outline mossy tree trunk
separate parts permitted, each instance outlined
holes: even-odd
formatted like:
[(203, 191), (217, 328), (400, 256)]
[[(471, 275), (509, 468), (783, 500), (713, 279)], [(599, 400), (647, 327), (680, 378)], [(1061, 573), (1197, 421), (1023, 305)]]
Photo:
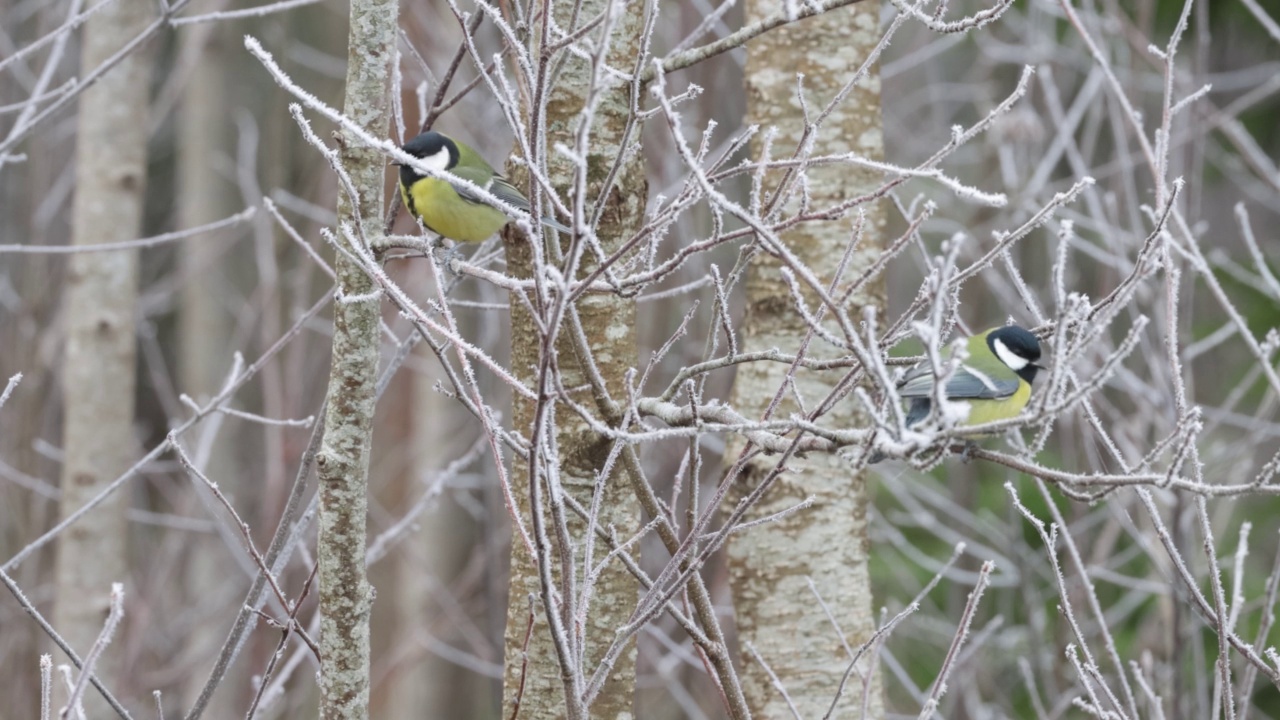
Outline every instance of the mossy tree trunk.
[[(373, 598), (365, 567), (368, 473), (379, 355), (380, 303), (373, 280), (350, 258), (339, 252), (335, 261), (340, 297), (334, 306), (334, 333), (322, 448), (317, 457), (320, 499), (318, 554), (321, 625), (320, 716), (326, 720), (367, 719), (369, 700), (370, 639), (369, 622)], [(344, 114), (373, 136), (385, 136), (389, 122), (389, 83), (397, 26), (398, 0), (351, 0)], [(358, 194), (358, 204), (340, 191), (338, 205), (339, 237), (372, 243), (383, 234), (385, 158), (344, 131), (339, 137), (339, 157)]]
[[(521, 381), (548, 397), (558, 392), (540, 370), (553, 360), (564, 388), (577, 388), (571, 399), (585, 407), (596, 407), (580, 357), (579, 350), (570, 338), (578, 321), (592, 360), (612, 397), (624, 397), (623, 373), (636, 365), (634, 300), (604, 294), (590, 294), (577, 301), (554, 339), (541, 335), (523, 303), (512, 300), (512, 368)], [(549, 631), (537, 563), (517, 534), (513, 546), (505, 647), (504, 716), (519, 702), (519, 718), (537, 719), (567, 716), (566, 684)], [(554, 429), (555, 467), (559, 489), (589, 509), (595, 489), (602, 485), (599, 526), (614, 528), (618, 538), (628, 538), (639, 525), (639, 505), (615, 463), (609, 475), (602, 472), (612, 448), (610, 442), (590, 429), (571, 409), (552, 400), (550, 427)], [(582, 671), (588, 678), (638, 602), (639, 585), (619, 562), (611, 562), (597, 578), (585, 620)], [(628, 118), (630, 86), (621, 85), (604, 92), (595, 113), (587, 158), (587, 198), (596, 198), (615, 157), (620, 154)], [(625, 164), (605, 202), (597, 232), (606, 254), (617, 248), (642, 222), (648, 188), (642, 165), (634, 159)], [(556, 79), (546, 113), (546, 147), (573, 146), (593, 71), (584, 59), (569, 57)], [(615, 663), (606, 684), (588, 710), (590, 718), (632, 718), (636, 653), (633, 640)], [(628, 7), (613, 29), (608, 62), (615, 67), (631, 67), (640, 48), (641, 13)], [(560, 546), (553, 534), (551, 548), (558, 580), (562, 553), (572, 552), (578, 588), (582, 588), (586, 523), (570, 513), (568, 520), (570, 549)], [(509, 272), (526, 278), (532, 274), (534, 260), (528, 240), (509, 226), (505, 234)], [(526, 463), (516, 463), (512, 476), (519, 511), (527, 528), (531, 525), (531, 471)], [(551, 152), (551, 180), (564, 197), (570, 197), (574, 168)], [(531, 434), (538, 403), (517, 396), (514, 409), (515, 428)], [(592, 18), (606, 10), (607, 0), (584, 0), (577, 17)], [(573, 4), (557, 3), (554, 10), (561, 27), (568, 27)], [(530, 597), (535, 598), (532, 630), (525, 659), (523, 649), (530, 616)], [(545, 473), (537, 473), (543, 508), (548, 507)], [(597, 542), (591, 563), (599, 563), (608, 551)], [(579, 277), (594, 268), (588, 252), (579, 268)], [(573, 254), (567, 237), (562, 234), (564, 252)], [(549, 513), (543, 513), (549, 528), (553, 521)], [(551, 308), (538, 308), (545, 319)], [(548, 247), (547, 258), (557, 257)]]

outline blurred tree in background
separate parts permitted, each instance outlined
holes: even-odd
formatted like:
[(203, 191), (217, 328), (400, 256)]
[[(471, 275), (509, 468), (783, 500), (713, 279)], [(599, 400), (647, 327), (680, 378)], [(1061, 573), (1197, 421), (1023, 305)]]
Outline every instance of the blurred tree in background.
[[(965, 0), (748, 4), (677, 0), (582, 3), (461, 2), (378, 3), (377, 21), (400, 32), (368, 65), (387, 72), (376, 117), (342, 116), (352, 52), (369, 52), (347, 2), (0, 0), (0, 580), (0, 718), (39, 713), (44, 653), (55, 666), (90, 656), (99, 684), (81, 691), (89, 718), (119, 714), (173, 717), (314, 716), (327, 682), (317, 598), (340, 588), (317, 577), (318, 479), (337, 449), (321, 437), (336, 317), (364, 313), (371, 436), (366, 517), (371, 614), (332, 618), (369, 632), (368, 705), (356, 698), (351, 713), (384, 718), (546, 716), (673, 718), (830, 717), (1280, 717), (1273, 611), (1280, 591), (1279, 448), (1280, 1)], [(946, 454), (957, 433), (939, 426), (904, 434), (895, 419), (894, 374), (964, 336), (1011, 320), (1040, 334), (1047, 358), (1028, 412), (962, 458)], [(500, 237), (447, 258), (393, 201), (395, 147), (429, 126), (470, 144), (573, 233), (510, 225)], [(134, 9), (140, 16), (108, 43), (99, 30)], [(353, 154), (373, 164), (364, 181), (350, 182)], [(334, 209), (358, 200), (362, 230)], [(535, 495), (546, 510), (540, 540), (530, 507)], [(786, 318), (788, 334), (767, 331), (767, 317)], [(867, 469), (872, 446), (895, 458)], [(107, 616), (115, 582), (123, 618)]]

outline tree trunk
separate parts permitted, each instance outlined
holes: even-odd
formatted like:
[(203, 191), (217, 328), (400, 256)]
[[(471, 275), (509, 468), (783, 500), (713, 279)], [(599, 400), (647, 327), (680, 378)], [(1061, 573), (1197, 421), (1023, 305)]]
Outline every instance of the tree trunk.
[[(179, 57), (194, 56), (178, 116), (178, 228), (191, 228), (223, 219), (231, 210), (228, 184), (215, 167), (216, 155), (226, 149), (225, 33), (219, 24), (207, 23), (188, 28), (182, 33)], [(231, 332), (231, 319), (222, 297), (226, 285), (219, 281), (226, 249), (224, 228), (177, 245), (182, 283), (178, 330), (180, 391), (198, 399), (214, 396), (231, 364), (227, 354)], [(219, 537), (194, 537), (187, 543), (185, 568), (186, 596), (192, 605), (241, 591), (225, 582), (228, 572), (235, 569), (221, 550)], [(195, 460), (209, 477), (216, 478), (229, 493), (238, 493), (243, 484), (233, 454), (226, 450), (237, 445), (225, 435), (240, 431), (236, 423), (226, 424), (217, 416), (204, 420), (200, 433), (217, 432), (222, 440), (209, 447), (201, 442)], [(185, 659), (202, 667), (221, 645), (224, 629), (216, 623), (194, 623), (184, 646)], [(197, 696), (206, 678), (195, 672), (186, 678), (187, 704)], [(200, 500), (194, 493), (188, 498), (198, 514)]]
[[(417, 521), (419, 528), (389, 560), (395, 565), (387, 570), (387, 576), (394, 579), (388, 632), (393, 638), (386, 646), (409, 656), (393, 674), (386, 687), (386, 718), (413, 718), (422, 715), (422, 708), (434, 708), (437, 715), (464, 718), (486, 715), (471, 702), (470, 682), (472, 675), (426, 648), (428, 640), (452, 643), (465, 642), (451, 632), (457, 621), (443, 606), (440, 596), (452, 592), (455, 578), (467, 562), (475, 537), (472, 521), (445, 490)], [(457, 428), (470, 424), (457, 403), (434, 389), (443, 372), (426, 371), (404, 378), (408, 381), (405, 442), (410, 449), (409, 467), (398, 489), (402, 509), (410, 507), (427, 487), (424, 483), (467, 449)], [(416, 283), (426, 293), (433, 291), (424, 283)]]
[[(756, 518), (780, 511), (813, 496), (816, 500), (811, 508), (735, 536), (729, 545), (732, 588), (740, 640), (754, 648), (774, 672), (802, 717), (821, 717), (827, 712), (850, 658), (809, 585), (810, 579), (838, 622), (851, 649), (868, 639), (875, 627), (868, 573), (865, 475), (854, 475), (846, 462), (831, 454), (789, 459), (788, 469), (756, 509)], [(878, 41), (879, 2), (867, 1), (771, 31), (749, 43), (746, 67), (748, 122), (778, 128), (775, 155), (795, 149), (807, 123), (796, 94), (796, 72), (804, 75), (803, 86), (811, 113), (825, 106), (854, 73)], [(808, 331), (772, 258), (757, 254), (747, 276), (748, 310), (743, 353), (779, 348), (795, 352)], [(813, 154), (852, 152), (874, 159), (883, 157), (878, 72), (871, 72), (821, 126)], [(809, 223), (788, 232), (782, 240), (828, 283), (851, 238), (853, 220)], [(733, 403), (746, 417), (761, 417), (783, 381), (789, 366), (779, 363), (743, 363), (734, 382)], [(877, 186), (878, 175), (844, 166), (808, 170), (809, 192), (814, 208), (833, 204)], [(762, 665), (749, 650), (745, 655), (743, 684), (753, 715), (763, 718), (790, 717), (790, 710)], [(871, 206), (864, 235), (843, 276), (846, 284), (876, 259), (882, 246), (883, 208)], [(801, 370), (796, 375), (796, 389), (810, 410), (828, 393), (838, 375)], [(847, 399), (824, 419), (829, 426), (850, 427), (866, 423)], [(851, 299), (850, 315), (860, 317), (857, 306), (883, 305), (883, 285), (877, 284)], [(738, 486), (753, 488), (775, 463), (766, 455), (750, 466)], [(853, 675), (840, 704), (847, 714), (862, 708), (862, 687)], [(777, 12), (777, 4), (753, 0), (747, 4), (747, 23)], [(878, 683), (873, 676), (868, 717), (883, 716)], [(798, 410), (789, 392), (774, 417), (785, 418)], [(809, 355), (822, 357), (825, 343), (814, 337)], [(864, 672), (873, 664), (869, 655), (858, 664)]]
[[(214, 222), (226, 216), (231, 209), (227, 182), (215, 166), (216, 154), (225, 150), (227, 95), (223, 80), (225, 59), (224, 35), (219, 24), (205, 23), (190, 28), (181, 36), (182, 48), (178, 57), (199, 56), (192, 65), (178, 116), (178, 228), (188, 228)], [(226, 247), (215, 233), (224, 234), (222, 229), (178, 245), (182, 278), (179, 344), (181, 390), (193, 397), (210, 396), (216, 393), (230, 363), (226, 353), (231, 319), (220, 298), (220, 287), (215, 278)]]
[[(370, 652), (369, 618), (373, 599), (365, 568), (368, 472), (379, 353), (380, 305), (373, 280), (350, 258), (338, 252), (335, 261), (340, 294), (349, 300), (334, 303), (334, 334), (322, 449), (317, 457), (320, 497), (318, 553), (322, 657), (320, 715), (327, 720), (364, 718), (368, 717)], [(350, 7), (349, 45), (344, 114), (374, 136), (385, 136), (388, 125), (388, 89), (397, 23), (397, 0), (353, 0)], [(345, 131), (339, 137), (339, 157), (359, 196), (359, 208), (341, 191), (338, 204), (338, 238), (344, 238), (343, 226), (370, 243), (383, 234), (385, 160), (377, 150), (366, 147)]]
[[(511, 581), (505, 638), (504, 715), (519, 702), (519, 718), (541, 719), (566, 716), (566, 690), (542, 600), (537, 562), (517, 534), (512, 549)], [(554, 422), (560, 487), (587, 508), (598, 483), (604, 483), (599, 526), (615, 528), (618, 538), (628, 538), (639, 525), (639, 506), (617, 468), (606, 478), (598, 478), (610, 451), (610, 443), (590, 430), (574, 412), (556, 404)], [(636, 363), (634, 301), (605, 294), (590, 294), (575, 304), (589, 349), (612, 397), (623, 396), (623, 374)], [(586, 621), (582, 672), (588, 678), (638, 601), (638, 585), (619, 562), (611, 562), (596, 580)], [(641, 224), (648, 187), (641, 164), (633, 160), (623, 166), (596, 231), (607, 254)], [(597, 197), (605, 171), (619, 153), (629, 109), (626, 86), (608, 91), (594, 116), (593, 138), (586, 160), (589, 169), (586, 197)], [(569, 57), (556, 80), (547, 111), (547, 148), (560, 142), (573, 147), (578, 116), (585, 104), (592, 70), (581, 58)], [(538, 370), (547, 350), (525, 306), (513, 299), (511, 306), (512, 369), (529, 387), (539, 387)], [(603, 689), (589, 709), (590, 718), (632, 718), (636, 652), (634, 640), (617, 660)], [(608, 62), (618, 68), (632, 65), (639, 49), (640, 13), (627, 9), (615, 27)], [(581, 388), (589, 383), (581, 368), (566, 319), (554, 348), (565, 388)], [(508, 266), (512, 275), (530, 277), (533, 263), (529, 241), (509, 227), (505, 233)], [(524, 527), (531, 527), (530, 467), (516, 462), (511, 478)], [(583, 578), (585, 523), (569, 512), (569, 530), (579, 589)], [(552, 153), (551, 181), (568, 198), (574, 170)], [(515, 428), (531, 433), (536, 404), (518, 396), (514, 403)], [(577, 17), (590, 18), (605, 11), (607, 0), (584, 0)], [(568, 27), (572, 4), (559, 3), (554, 10), (562, 27)], [(594, 408), (592, 392), (579, 390), (571, 394), (575, 402)], [(532, 630), (526, 655), (522, 652), (530, 617), (530, 597), (534, 597)], [(608, 551), (597, 541), (591, 563), (598, 563)], [(558, 570), (560, 553), (570, 551), (552, 544), (553, 565)], [(585, 255), (580, 275), (594, 266)], [(546, 507), (546, 486), (538, 487)], [(551, 527), (550, 514), (543, 520)]]
[[(56, 438), (61, 431), (62, 407), (49, 400), (58, 396), (62, 367), (50, 367), (50, 330), (57, 326), (64, 285), (66, 259), (47, 255), (6, 255), (0, 262), (0, 283), (8, 284), (21, 303), (7, 303), (0, 327), (0, 383), (21, 372), (22, 381), (0, 411), (0, 460), (29, 477), (50, 478), (48, 490), (57, 491), (53, 486), (61, 465), (38, 450), (37, 438)], [(72, 217), (64, 211), (47, 220), (39, 211), (42, 202), (53, 195), (62, 175), (74, 171), (74, 149), (51, 133), (35, 133), (24, 145), (30, 160), (20, 167), (6, 166), (2, 172), (10, 182), (0, 182), (0, 237), (21, 239), (34, 245), (65, 244)], [(60, 509), (56, 492), (34, 493), (10, 481), (0, 485), (0, 557), (9, 558), (58, 520)], [(6, 642), (5, 661), (0, 661), (0, 676), (12, 677), (48, 646), (44, 634), (28, 621), (15, 603), (0, 612)], [(44, 12), (30, 22), (26, 33), (15, 27), (10, 33), (19, 47), (59, 27), (65, 20), (65, 8)], [(14, 567), (9, 573), (24, 589), (47, 585), (51, 569), (44, 559)], [(34, 707), (39, 701), (39, 687), (16, 682), (5, 698), (12, 707)], [(0, 83), (0, 105), (27, 100), (29, 88), (20, 82)]]
[[(78, 254), (70, 258), (64, 307), (67, 336), (62, 376), (64, 409), (61, 514), (63, 518), (78, 510), (128, 467), (136, 453), (134, 430), (138, 258), (135, 249), (117, 252)], [(145, 182), (150, 58), (147, 52), (133, 52), (81, 96), (77, 130), (76, 182), (73, 209), (72, 244), (81, 245), (127, 241), (140, 236)], [(112, 582), (128, 582), (126, 511), (130, 494), (120, 491), (63, 533), (58, 541), (54, 625), (78, 652), (85, 655), (104, 626)], [(87, 75), (146, 27), (157, 8), (152, 0), (117, 0), (86, 22), (80, 65)], [(87, 715), (104, 718), (109, 711), (96, 693), (85, 698)], [(107, 656), (96, 670), (110, 677), (114, 667)]]

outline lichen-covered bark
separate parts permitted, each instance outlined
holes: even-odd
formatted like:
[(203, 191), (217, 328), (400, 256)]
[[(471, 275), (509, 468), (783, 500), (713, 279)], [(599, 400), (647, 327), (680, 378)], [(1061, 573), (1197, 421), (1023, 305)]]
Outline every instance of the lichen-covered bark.
[[(60, 511), (63, 518), (79, 509), (129, 466), (138, 446), (133, 433), (138, 262), (136, 250), (73, 255), (69, 263), (65, 304), (67, 341), (62, 376), (64, 412)], [(147, 52), (135, 52), (106, 74), (81, 97), (77, 128), (75, 197), (73, 207), (72, 244), (81, 245), (133, 240), (140, 235), (146, 168), (147, 112), (151, 57)], [(86, 654), (104, 625), (112, 582), (128, 582), (125, 521), (128, 493), (119, 492), (63, 533), (58, 541), (54, 625), (79, 653)], [(117, 0), (86, 23), (80, 65), (87, 74), (135, 36), (151, 20), (156, 7), (152, 0)], [(85, 700), (89, 716), (105, 717), (109, 711), (92, 692)], [(106, 658), (97, 671), (109, 675), (114, 664)]]
[[(528, 625), (530, 596), (541, 598), (537, 563), (517, 537), (513, 545), (505, 647), (504, 714), (508, 714), (519, 696), (519, 718), (537, 719), (565, 717), (565, 686), (540, 598), (535, 604), (534, 627), (525, 670), (522, 649)], [(560, 479), (565, 491), (588, 508), (597, 482), (606, 483), (598, 522), (604, 527), (613, 526), (620, 538), (629, 537), (639, 523), (638, 503), (617, 469), (603, 481), (597, 477), (610, 451), (610, 443), (588, 429), (573, 412), (558, 404), (555, 410)], [(636, 364), (634, 301), (601, 294), (584, 297), (576, 306), (591, 351), (613, 397), (623, 397), (623, 373)], [(638, 600), (638, 584), (616, 561), (599, 576), (586, 620), (584, 674), (588, 679)], [(607, 253), (640, 225), (648, 190), (642, 166), (633, 161), (624, 168), (606, 202), (598, 232)], [(598, 109), (588, 158), (588, 197), (595, 197), (621, 142), (628, 113), (627, 87), (610, 90)], [(580, 59), (569, 59), (559, 75), (548, 106), (547, 148), (559, 142), (572, 146), (580, 110), (585, 102), (590, 67)], [(632, 718), (636, 654), (634, 641), (615, 663), (607, 683), (588, 711), (590, 718), (621, 719)], [(534, 387), (543, 343), (524, 305), (512, 301), (512, 368), (523, 381)], [(629, 68), (639, 48), (640, 13), (628, 10), (615, 29), (609, 63)], [(555, 346), (565, 388), (581, 388), (586, 384), (566, 325)], [(529, 275), (533, 264), (528, 241), (507, 229), (507, 263), (513, 274)], [(517, 463), (511, 476), (526, 527), (530, 527), (530, 471), (524, 463)], [(570, 513), (570, 533), (580, 580), (585, 525)], [(514, 411), (515, 426), (528, 434), (535, 410), (532, 402), (516, 399)], [(552, 158), (552, 180), (563, 192), (571, 182), (571, 169)], [(586, 0), (579, 17), (592, 18), (606, 8), (606, 0)], [(590, 391), (580, 391), (572, 399), (588, 408), (596, 407)], [(557, 3), (556, 10), (566, 27), (571, 4)], [(597, 541), (593, 563), (599, 563), (609, 550)]]
[[(788, 461), (789, 471), (776, 481), (754, 516), (776, 513), (813, 495), (817, 500), (810, 509), (735, 536), (730, 543), (731, 582), (740, 637), (763, 656), (804, 718), (824, 716), (849, 660), (838, 635), (808, 586), (811, 578), (854, 648), (867, 639), (874, 628), (868, 573), (865, 478), (835, 456), (816, 454)], [(816, 113), (846, 83), (878, 40), (879, 2), (867, 1), (766, 33), (748, 44), (746, 74), (749, 123), (778, 127), (775, 153), (796, 147), (805, 121), (796, 94), (796, 73), (802, 73), (809, 107)], [(748, 274), (748, 316), (743, 350), (797, 349), (807, 330), (772, 259), (758, 255)], [(854, 152), (873, 159), (883, 155), (878, 74), (873, 71), (832, 114), (819, 133), (814, 155)], [(810, 223), (785, 234), (783, 241), (825, 280), (830, 280), (850, 238), (854, 221), (850, 218), (840, 222)], [(743, 364), (735, 380), (734, 405), (746, 416), (759, 418), (783, 381), (788, 366), (774, 362)], [(810, 193), (815, 207), (833, 204), (876, 186), (876, 175), (840, 167), (810, 169)], [(790, 717), (790, 711), (760, 662), (745, 660), (742, 682), (754, 716), (763, 718)], [(844, 278), (854, 278), (879, 255), (883, 209), (869, 207), (868, 228)], [(827, 394), (837, 376), (800, 370), (796, 387), (810, 409)], [(824, 419), (825, 424), (845, 428), (861, 423), (852, 401), (845, 401)], [(765, 455), (737, 480), (739, 490), (753, 487), (776, 461)], [(856, 717), (862, 704), (860, 684), (855, 675), (839, 708)], [(878, 285), (851, 300), (851, 316), (861, 316), (854, 307), (883, 303), (883, 288)], [(776, 3), (753, 0), (747, 4), (748, 22), (777, 11)], [(869, 717), (883, 716), (878, 683), (873, 683)], [(820, 338), (810, 345), (814, 357), (835, 354)], [(798, 410), (789, 396), (775, 415), (783, 418)]]
[[(368, 467), (379, 349), (379, 301), (369, 297), (375, 283), (351, 260), (339, 252), (335, 263), (341, 295), (357, 300), (335, 302), (332, 359), (327, 394), (323, 446), (317, 458), (320, 493), (318, 556), (321, 624), (320, 715), (327, 720), (368, 718), (370, 633), (369, 618), (373, 599), (365, 568)], [(350, 10), (349, 47), (344, 114), (374, 136), (384, 136), (388, 126), (388, 87), (398, 8), (396, 0), (352, 0)], [(382, 232), (385, 162), (378, 152), (343, 134), (340, 143), (340, 158), (359, 195), (358, 209), (344, 193), (339, 193), (338, 216), (340, 224), (363, 227), (363, 237), (372, 243)]]

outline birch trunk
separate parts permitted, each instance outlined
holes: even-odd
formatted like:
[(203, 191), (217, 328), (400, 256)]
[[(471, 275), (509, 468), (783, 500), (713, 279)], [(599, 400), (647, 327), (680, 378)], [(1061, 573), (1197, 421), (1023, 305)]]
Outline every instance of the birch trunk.
[[(518, 718), (537, 719), (566, 717), (566, 688), (542, 603), (537, 562), (517, 535), (513, 543), (510, 590), (505, 639), (504, 716), (519, 702)], [(604, 483), (599, 522), (602, 527), (614, 527), (619, 538), (630, 537), (639, 524), (639, 504), (616, 468), (608, 477), (598, 477), (611, 448), (609, 442), (589, 429), (575, 413), (558, 404), (554, 416), (556, 463), (563, 491), (588, 508), (598, 483)], [(594, 293), (577, 302), (576, 309), (592, 356), (613, 398), (623, 394), (623, 374), (635, 364), (635, 305), (632, 300)], [(588, 678), (638, 601), (639, 586), (619, 562), (609, 563), (595, 583), (584, 634), (583, 672)], [(611, 252), (641, 224), (648, 189), (642, 166), (633, 160), (623, 167), (597, 229), (604, 251)], [(547, 108), (547, 148), (559, 143), (573, 146), (578, 117), (587, 99), (591, 70), (585, 61), (571, 56), (557, 78)], [(597, 110), (587, 162), (589, 168), (587, 197), (597, 197), (605, 173), (618, 153), (629, 111), (626, 87), (609, 90)], [(631, 718), (635, 683), (636, 646), (633, 640), (615, 663), (608, 680), (588, 712), (591, 718)], [(523, 304), (511, 301), (512, 367), (522, 382), (536, 388), (543, 354), (549, 351)], [(639, 50), (640, 12), (627, 10), (615, 26), (608, 63), (629, 68)], [(554, 346), (564, 388), (582, 388), (588, 383), (565, 323)], [(508, 265), (512, 274), (529, 277), (533, 265), (528, 241), (510, 228), (506, 232)], [(525, 527), (531, 527), (530, 467), (516, 462), (511, 479)], [(581, 587), (585, 524), (569, 513), (570, 549), (551, 544), (557, 570), (559, 554), (572, 550)], [(515, 428), (531, 433), (535, 404), (518, 396), (514, 404)], [(573, 170), (553, 155), (551, 181), (567, 196)], [(593, 17), (605, 11), (607, 0), (584, 0), (578, 17)], [(568, 28), (572, 4), (556, 4), (557, 21)], [(591, 391), (577, 390), (572, 399), (590, 408), (595, 406)], [(522, 651), (530, 616), (530, 597), (534, 597), (533, 626), (526, 657)], [(608, 551), (597, 543), (592, 563), (598, 563)], [(582, 273), (592, 269), (587, 255)]]
[[(334, 334), (322, 449), (317, 458), (320, 499), (318, 552), (321, 632), (320, 716), (328, 720), (367, 718), (369, 702), (370, 635), (369, 620), (373, 598), (365, 567), (368, 473), (379, 351), (380, 308), (373, 282), (353, 260), (339, 252), (334, 260), (341, 294), (348, 298), (366, 298), (334, 303)], [(348, 59), (343, 113), (373, 136), (385, 136), (388, 125), (388, 88), (399, 9), (396, 0), (351, 0)], [(383, 234), (385, 159), (375, 150), (364, 146), (344, 131), (340, 137), (339, 157), (359, 196), (358, 208), (340, 191), (337, 221), (370, 242)]]
[[(60, 512), (63, 518), (78, 510), (128, 467), (137, 451), (134, 432), (138, 259), (136, 250), (72, 255), (69, 263), (64, 307), (67, 337), (62, 376), (64, 414)], [(145, 184), (150, 56), (140, 51), (129, 55), (82, 95), (78, 114), (72, 244), (81, 245), (127, 241), (140, 236)], [(106, 618), (112, 582), (128, 582), (126, 511), (129, 493), (120, 491), (61, 535), (57, 548), (54, 626), (82, 656), (90, 649)], [(145, 28), (157, 8), (152, 0), (117, 0), (86, 22), (80, 65), (87, 75)], [(105, 717), (109, 711), (100, 697), (93, 693), (85, 697), (86, 712), (93, 717)], [(109, 650), (96, 672), (110, 677), (114, 668)]]
[[(789, 468), (756, 509), (757, 517), (780, 511), (815, 496), (813, 507), (735, 536), (729, 546), (731, 580), (740, 639), (754, 648), (776, 674), (803, 718), (825, 716), (850, 657), (808, 584), (811, 579), (854, 649), (869, 638), (875, 627), (869, 582), (865, 476), (852, 473), (847, 463), (832, 455), (813, 454), (788, 461)], [(867, 1), (776, 29), (748, 43), (746, 70), (748, 122), (777, 127), (776, 154), (796, 147), (807, 123), (796, 95), (796, 73), (802, 73), (809, 109), (823, 108), (854, 73), (878, 41), (879, 2)], [(773, 259), (758, 254), (749, 271), (744, 352), (798, 348), (807, 331)], [(875, 160), (883, 157), (878, 72), (873, 72), (839, 105), (820, 129), (813, 155), (852, 151)], [(853, 220), (808, 224), (786, 233), (783, 241), (828, 283), (851, 237)], [(747, 417), (760, 417), (784, 380), (788, 365), (776, 363), (742, 364), (735, 381), (733, 404)], [(833, 204), (877, 186), (875, 174), (842, 168), (809, 170), (810, 194), (815, 208)], [(754, 716), (764, 718), (790, 717), (791, 712), (762, 665), (746, 652), (742, 683)], [(843, 278), (855, 278), (879, 255), (884, 210), (870, 206), (865, 234)], [(838, 375), (800, 371), (795, 387), (809, 409), (826, 396)], [(848, 399), (824, 419), (830, 426), (849, 427), (864, 423)], [(862, 688), (854, 675), (839, 707), (856, 718), (863, 704)], [(754, 487), (775, 462), (765, 455), (739, 479), (740, 487)], [(777, 11), (777, 3), (751, 0), (746, 7), (747, 24)], [(883, 305), (883, 285), (879, 284), (851, 300), (851, 306)], [(878, 680), (873, 677), (867, 704), (871, 718), (883, 717)], [(785, 417), (798, 410), (790, 393), (774, 416)], [(824, 341), (814, 338), (810, 355), (822, 356)], [(861, 317), (855, 306), (849, 314)]]

